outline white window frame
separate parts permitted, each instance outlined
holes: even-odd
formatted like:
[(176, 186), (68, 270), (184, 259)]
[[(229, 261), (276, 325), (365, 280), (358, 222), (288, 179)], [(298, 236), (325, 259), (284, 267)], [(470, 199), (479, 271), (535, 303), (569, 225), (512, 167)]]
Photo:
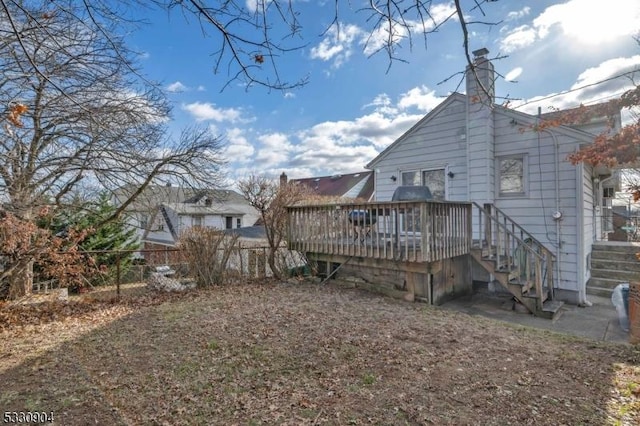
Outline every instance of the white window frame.
[(420, 182), (419, 186), (425, 186), (425, 183), (423, 179), (424, 175), (424, 172), (440, 171), (441, 170), (443, 171), (444, 181), (444, 195), (443, 199), (439, 200), (432, 200), (435, 201), (444, 201), (448, 200), (448, 194), (449, 190), (448, 185), (449, 181), (448, 176), (448, 166), (442, 166), (444, 167), (421, 168), (403, 170), (399, 170), (398, 176), (400, 177), (400, 184), (404, 186), (403, 177), (404, 173), (418, 173), (419, 178)]
[[(528, 168), (528, 154), (520, 154), (508, 155), (496, 157), (495, 173), (496, 179), (496, 188), (497, 198), (527, 198), (529, 193), (528, 186), (529, 182), (528, 175), (529, 175)], [(520, 159), (522, 163), (522, 192), (501, 192), (501, 186), (502, 177), (501, 168), (501, 160)]]

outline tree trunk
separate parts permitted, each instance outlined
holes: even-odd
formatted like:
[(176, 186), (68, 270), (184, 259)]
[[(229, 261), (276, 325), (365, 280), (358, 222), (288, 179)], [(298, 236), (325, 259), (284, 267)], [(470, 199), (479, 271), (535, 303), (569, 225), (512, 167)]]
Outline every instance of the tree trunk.
[(276, 251), (272, 248), (270, 248), (269, 251), (267, 259), (270, 268), (273, 274), (273, 277), (279, 280), (280, 280), (284, 277), (282, 277), (282, 272), (276, 263)]
[(8, 278), (9, 285), (8, 300), (15, 300), (30, 294), (32, 293), (33, 285), (33, 268), (34, 262), (31, 260), (26, 262), (21, 262), (14, 271)]

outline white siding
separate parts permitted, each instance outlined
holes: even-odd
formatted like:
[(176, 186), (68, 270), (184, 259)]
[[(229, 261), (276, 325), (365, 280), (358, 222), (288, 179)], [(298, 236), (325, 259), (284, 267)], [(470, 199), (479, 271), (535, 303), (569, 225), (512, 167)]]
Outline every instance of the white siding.
[[(567, 159), (577, 145), (589, 141), (585, 133), (559, 128), (537, 132), (530, 129), (536, 118), (497, 107), (492, 110), (481, 104), (467, 104), (465, 98), (453, 95), (370, 164), (376, 171), (376, 198), (380, 201), (390, 200), (395, 189), (400, 183), (400, 171), (446, 167), (455, 176), (447, 179), (447, 199), (458, 201), (492, 202), (520, 225), (554, 252), (559, 260), (555, 275), (557, 288), (574, 293), (576, 301), (588, 275), (585, 255), (590, 252), (594, 231), (591, 169), (573, 166)], [(524, 154), (526, 163), (525, 169), (526, 194), (518, 197), (499, 197), (496, 166), (496, 157)], [(552, 215), (557, 210), (563, 213), (562, 221), (556, 222)], [(391, 176), (398, 177), (394, 183)]]
[[(389, 151), (380, 162), (374, 165), (376, 181), (376, 200), (381, 201), (390, 201), (394, 191), (401, 184), (400, 171), (445, 168), (454, 175), (453, 179), (446, 176), (447, 200), (462, 201), (467, 200), (467, 182), (466, 139), (462, 139), (466, 133), (465, 108), (465, 102), (454, 100), (432, 116), (420, 126), (416, 127), (402, 142)], [(391, 175), (397, 178), (395, 182), (391, 180)]]
[[(559, 262), (559, 266), (556, 270), (556, 285), (563, 290), (578, 291), (577, 278), (578, 223), (577, 215), (583, 213), (576, 210), (576, 167), (566, 160), (568, 154), (572, 152), (576, 142), (574, 138), (552, 130), (540, 132), (533, 131), (523, 123), (519, 123), (510, 116), (503, 114), (496, 114), (495, 156), (524, 154), (527, 162), (526, 176), (528, 192), (523, 197), (501, 198), (496, 195), (496, 205), (503, 210), (515, 221), (554, 252)], [(551, 217), (557, 209), (563, 213), (563, 219), (558, 223)], [(556, 171), (556, 141), (558, 145), (557, 160), (559, 167)], [(558, 179), (559, 194), (556, 198), (556, 179)]]
[(595, 201), (592, 177), (592, 167), (585, 165), (582, 168), (582, 193), (583, 201), (582, 205), (583, 223), (582, 237), (583, 241), (583, 252), (579, 254), (582, 258), (585, 266), (584, 271), (583, 280), (581, 284), (585, 286), (590, 276), (590, 266), (587, 258), (591, 252), (593, 243), (596, 236), (596, 224), (594, 218), (595, 214), (594, 205)]

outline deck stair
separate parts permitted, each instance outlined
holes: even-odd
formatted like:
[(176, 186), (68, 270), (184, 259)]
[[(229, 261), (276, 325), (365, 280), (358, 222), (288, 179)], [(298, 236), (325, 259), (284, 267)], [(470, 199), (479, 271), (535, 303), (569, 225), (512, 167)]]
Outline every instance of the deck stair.
[(491, 204), (480, 205), (474, 202), (474, 226), (478, 225), (477, 239), (474, 239), (470, 252), (474, 260), (488, 272), (525, 307), (533, 314), (537, 316), (552, 319), (558, 314), (564, 302), (554, 300), (553, 269), (555, 258), (552, 252), (498, 208)]

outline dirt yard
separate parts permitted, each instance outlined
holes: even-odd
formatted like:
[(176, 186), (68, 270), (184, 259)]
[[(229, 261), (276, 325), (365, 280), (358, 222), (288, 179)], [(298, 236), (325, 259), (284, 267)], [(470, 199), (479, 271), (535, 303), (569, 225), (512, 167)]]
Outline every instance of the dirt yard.
[(640, 425), (640, 348), (595, 342), (501, 323), (418, 304), (403, 302), (364, 292), (310, 284), (240, 285), (176, 295), (149, 295), (141, 288), (118, 304), (101, 299), (26, 306), (0, 305), (0, 408), (3, 412), (52, 411), (55, 424), (76, 425), (160, 424), (283, 425), (320, 424), (352, 425), (375, 424), (494, 425)]

